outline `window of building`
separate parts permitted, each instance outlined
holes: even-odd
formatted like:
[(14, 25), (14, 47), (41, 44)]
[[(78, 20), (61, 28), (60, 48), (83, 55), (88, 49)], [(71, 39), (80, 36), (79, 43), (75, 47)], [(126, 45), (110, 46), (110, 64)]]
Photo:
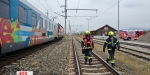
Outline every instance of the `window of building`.
[(37, 25), (37, 15), (33, 13), (32, 14), (32, 25), (35, 26)]
[(47, 20), (45, 20), (45, 29), (47, 29)]
[(43, 18), (40, 17), (40, 24), (39, 29), (43, 28)]
[(19, 6), (19, 11), (18, 9), (19, 12), (19, 14), (18, 17), (19, 15), (18, 19), (20, 23), (27, 23), (27, 16), (28, 14), (27, 9), (23, 8), (25, 7)]
[(108, 30), (108, 27), (104, 27), (104, 30)]
[(8, 0), (0, 0), (0, 8), (1, 12), (0, 13), (0, 17), (8, 19), (10, 18), (10, 1)]

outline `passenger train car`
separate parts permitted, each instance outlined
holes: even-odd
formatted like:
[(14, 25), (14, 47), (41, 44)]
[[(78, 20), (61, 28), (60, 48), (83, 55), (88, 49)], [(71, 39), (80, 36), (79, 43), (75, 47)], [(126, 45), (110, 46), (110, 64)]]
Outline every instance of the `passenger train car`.
[(25, 48), (39, 44), (46, 42), (51, 41), (55, 39), (62, 38), (63, 36), (64, 31), (62, 26), (60, 24), (56, 23), (36, 8), (31, 4), (25, 0), (0, 0), (0, 54), (2, 54), (18, 50), (24, 48)]

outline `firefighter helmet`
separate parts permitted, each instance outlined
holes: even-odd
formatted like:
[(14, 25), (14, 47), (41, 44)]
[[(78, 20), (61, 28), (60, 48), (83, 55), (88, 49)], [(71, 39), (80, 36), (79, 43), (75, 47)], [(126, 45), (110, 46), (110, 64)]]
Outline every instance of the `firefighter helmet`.
[(90, 35), (90, 31), (87, 30), (85, 33), (86, 35)]
[(111, 31), (107, 34), (110, 36), (114, 36), (114, 32)]

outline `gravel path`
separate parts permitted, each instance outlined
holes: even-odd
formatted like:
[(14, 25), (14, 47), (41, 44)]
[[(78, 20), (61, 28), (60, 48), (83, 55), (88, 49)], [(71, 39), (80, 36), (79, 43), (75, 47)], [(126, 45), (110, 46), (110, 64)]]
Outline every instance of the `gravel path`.
[(67, 68), (69, 52), (69, 46), (71, 39), (70, 37), (67, 38), (62, 40), (48, 47), (34, 53), (13, 63), (10, 65), (6, 66), (1, 69), (0, 70), (0, 75), (15, 75), (16, 71), (33, 71), (34, 73), (34, 75), (66, 75), (67, 73)]

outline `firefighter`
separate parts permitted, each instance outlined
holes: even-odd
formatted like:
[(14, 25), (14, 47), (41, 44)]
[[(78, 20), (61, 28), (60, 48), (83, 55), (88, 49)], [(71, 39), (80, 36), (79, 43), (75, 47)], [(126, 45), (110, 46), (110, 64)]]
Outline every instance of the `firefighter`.
[[(106, 42), (104, 43), (104, 45), (103, 45), (103, 52), (105, 52), (105, 49), (107, 45), (108, 53), (109, 53), (109, 57), (106, 59), (107, 64), (110, 61), (113, 68), (115, 66), (115, 59), (114, 59), (114, 55), (115, 55), (115, 49), (117, 48), (119, 50), (120, 49), (120, 44), (119, 44), (119, 41), (117, 40), (117, 38), (114, 37), (114, 32), (111, 31), (108, 34), (109, 37), (106, 39)], [(117, 47), (116, 47), (117, 46)]]
[(89, 60), (89, 65), (92, 65), (92, 51), (94, 47), (94, 45), (93, 40), (91, 35), (90, 37), (90, 31), (86, 31), (85, 34), (85, 36), (83, 36), (83, 41), (81, 41), (82, 51), (82, 53), (86, 56), (84, 57), (85, 61), (85, 64), (87, 64), (87, 60)]

